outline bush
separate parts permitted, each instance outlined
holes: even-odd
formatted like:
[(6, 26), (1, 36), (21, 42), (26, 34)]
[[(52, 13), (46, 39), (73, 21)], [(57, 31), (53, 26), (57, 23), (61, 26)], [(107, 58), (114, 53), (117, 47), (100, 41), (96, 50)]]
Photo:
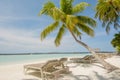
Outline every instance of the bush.
[(119, 54), (120, 56), (120, 32), (116, 34), (115, 34), (113, 39), (112, 39), (111, 43), (114, 48), (116, 48), (118, 56)]

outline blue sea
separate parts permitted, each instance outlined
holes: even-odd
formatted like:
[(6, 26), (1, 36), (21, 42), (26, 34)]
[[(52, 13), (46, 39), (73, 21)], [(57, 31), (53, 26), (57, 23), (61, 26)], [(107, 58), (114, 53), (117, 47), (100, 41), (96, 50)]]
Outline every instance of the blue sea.
[(36, 54), (28, 55), (0, 55), (0, 65), (13, 64), (11, 63), (15, 64), (13, 63), (19, 63), (33, 61), (44, 60), (48, 59), (46, 60), (51, 59), (56, 59), (54, 58), (58, 59), (56, 58), (69, 57), (82, 57), (89, 54), (89, 53), (80, 54), (76, 54), (72, 53), (74, 54), (40, 54), (34, 55)]

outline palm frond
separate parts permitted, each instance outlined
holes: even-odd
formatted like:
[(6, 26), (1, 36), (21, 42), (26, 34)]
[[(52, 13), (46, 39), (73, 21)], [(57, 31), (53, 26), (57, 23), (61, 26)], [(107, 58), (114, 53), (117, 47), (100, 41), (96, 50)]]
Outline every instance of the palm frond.
[(79, 20), (80, 21), (89, 25), (94, 28), (96, 27), (96, 21), (91, 18), (90, 18), (86, 16), (76, 16)]
[(52, 9), (54, 10), (50, 11), (53, 13), (52, 16), (54, 20), (60, 20), (61, 18), (61, 20), (65, 18), (65, 16), (64, 12), (63, 12), (59, 9), (55, 7), (55, 8)]
[(70, 30), (74, 30), (73, 29), (78, 21), (76, 20), (75, 20), (74, 16), (70, 15), (67, 15), (66, 20), (67, 29), (68, 27)]
[(75, 14), (81, 12), (88, 6), (89, 6), (89, 4), (85, 2), (82, 2), (76, 5), (72, 8), (72, 13)]
[(72, 2), (75, 0), (60, 0), (60, 9), (66, 14), (72, 14)]
[(106, 23), (104, 22), (102, 22), (102, 27), (105, 27), (106, 25)]
[(119, 20), (118, 19), (119, 15), (120, 17), (120, 0), (99, 0), (97, 5), (96, 8), (96, 12), (95, 16), (97, 19), (98, 17), (100, 21), (101, 20), (103, 25), (101, 26), (106, 27), (106, 32), (109, 33), (110, 29), (110, 25), (114, 25), (114, 27), (117, 31), (118, 27), (117, 24)]
[(117, 31), (118, 28), (120, 28), (120, 24), (116, 22), (115, 24), (114, 22), (114, 27)]
[(39, 13), (38, 16), (39, 14), (39, 16), (43, 14), (48, 15), (52, 15), (51, 10), (51, 9), (55, 7), (54, 3), (49, 1), (46, 3), (45, 3), (42, 9)]
[[(77, 30), (76, 25), (78, 26), (79, 30), (81, 30), (91, 36), (94, 36), (94, 32), (93, 29), (91, 29), (94, 28), (96, 26), (96, 22), (92, 19), (88, 17), (84, 16), (79, 16), (67, 15), (67, 19), (66, 17), (67, 22), (66, 23), (68, 28), (73, 31), (75, 30), (77, 35), (78, 35), (82, 34)], [(92, 27), (93, 28), (90, 28), (90, 26), (86, 25), (88, 24), (93, 26)], [(87, 23), (87, 24), (86, 24), (86, 23)]]
[(57, 46), (61, 45), (60, 44), (60, 42), (65, 32), (66, 25), (65, 27), (64, 23), (59, 30), (59, 31), (55, 40), (56, 47)]
[(108, 35), (110, 30), (110, 25), (113, 23), (109, 22), (108, 22), (106, 26), (106, 31)]
[(43, 14), (48, 15), (54, 19), (54, 20), (58, 20), (62, 18), (64, 18), (64, 12), (62, 12), (59, 8), (55, 7), (54, 3), (53, 3), (49, 1), (49, 2), (46, 3), (38, 15), (42, 15)]
[(47, 34), (48, 35), (54, 30), (58, 27), (59, 23), (58, 21), (57, 21), (53, 23), (44, 29), (41, 33), (41, 40), (44, 40), (42, 39), (46, 38)]
[(72, 30), (74, 34), (78, 37), (82, 35), (82, 33), (76, 28), (78, 27), (74, 27), (74, 29)]
[(86, 16), (79, 16), (67, 15), (67, 18), (68, 22), (72, 22), (71, 23), (76, 25), (77, 23), (82, 22), (88, 25), (89, 25), (94, 28), (96, 27), (96, 21), (91, 18), (90, 18)]
[(106, 16), (108, 12), (106, 12), (110, 10), (109, 5), (110, 4), (107, 4), (104, 2), (100, 3), (98, 3), (96, 7), (96, 11), (95, 18), (97, 18), (98, 16), (99, 20), (103, 20), (105, 16)]
[(92, 37), (94, 36), (94, 30), (85, 24), (83, 23), (78, 23), (77, 26), (78, 28), (88, 35)]
[(112, 1), (112, 5), (114, 9), (114, 10), (119, 17), (120, 15), (120, 0), (114, 0)]

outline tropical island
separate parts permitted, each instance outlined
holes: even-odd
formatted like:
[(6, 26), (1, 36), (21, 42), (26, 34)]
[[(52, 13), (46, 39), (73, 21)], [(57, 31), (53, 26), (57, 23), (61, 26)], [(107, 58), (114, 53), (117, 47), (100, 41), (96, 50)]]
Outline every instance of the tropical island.
[[(31, 27), (31, 31), (34, 30), (33, 26), (26, 29), (26, 31), (22, 30), (22, 29), (18, 28), (18, 30), (14, 31), (10, 29), (6, 30), (2, 27), (0, 32), (1, 32), (0, 38), (1, 42), (0, 43), (2, 46), (0, 50), (1, 52), (6, 54), (0, 54), (0, 80), (120, 80), (120, 31), (119, 33), (120, 27), (120, 0), (98, 0), (94, 3), (90, 1), (76, 0), (60, 0), (58, 1), (54, 0), (49, 1), (39, 1), (43, 6), (40, 5), (40, 11), (38, 15), (40, 19), (40, 24), (41, 24), (39, 29), (43, 28), (43, 30), (40, 30), (40, 40), (36, 36), (38, 35), (33, 35), (34, 31), (30, 33), (26, 34), (20, 31), (27, 32)], [(4, 17), (6, 25), (5, 25), (3, 20), (0, 21), (1, 22), (0, 26), (6, 26), (8, 22), (12, 23), (18, 20), (26, 21), (26, 24), (23, 29), (27, 26), (31, 26), (33, 21), (35, 27), (35, 25), (39, 19), (34, 17), (28, 18), (19, 18), (19, 19), (14, 16), (14, 18), (9, 17), (4, 14), (3, 13)], [(14, 10), (15, 6), (17, 9), (22, 10), (16, 5), (9, 5), (13, 7), (13, 13), (18, 12)], [(110, 35), (110, 37), (108, 36), (100, 37), (103, 33), (103, 31), (106, 35)], [(42, 53), (34, 53), (38, 50), (45, 51)], [(13, 24), (21, 27), (24, 23), (17, 25), (18, 22)], [(77, 49), (82, 49), (84, 48), (88, 51), (80, 51)], [(26, 7), (27, 9), (22, 8), (23, 12), (30, 8)], [(31, 10), (37, 11), (38, 5), (37, 7)], [(13, 53), (18, 51), (20, 51), (17, 55)], [(2, 1), (2, 3), (8, 3), (10, 2)], [(108, 49), (106, 42), (110, 42), (110, 45), (108, 43)], [(35, 6), (38, 3), (32, 2)], [(6, 19), (9, 20), (9, 18), (12, 22), (8, 21), (7, 23)], [(32, 11), (27, 15), (33, 14)], [(97, 40), (92, 42), (91, 39)], [(35, 31), (39, 31), (37, 27)], [(24, 7), (27, 2), (24, 2)], [(54, 46), (50, 43), (55, 43)], [(112, 46), (112, 50), (111, 51), (110, 46)], [(94, 8), (94, 11), (90, 11)], [(47, 36), (51, 36), (48, 39)], [(97, 46), (96, 48), (96, 44), (100, 44)], [(110, 34), (112, 31), (112, 36)], [(19, 3), (21, 4), (21, 0)], [(92, 9), (90, 8), (92, 5)], [(91, 45), (87, 44), (90, 43)], [(60, 48), (58, 47), (63, 46)], [(75, 48), (73, 47), (78, 46)], [(97, 36), (94, 35), (97, 34)], [(46, 43), (43, 42), (46, 41)], [(82, 46), (82, 48), (79, 47)], [(12, 28), (15, 29), (17, 28)], [(20, 54), (23, 53), (25, 54)]]

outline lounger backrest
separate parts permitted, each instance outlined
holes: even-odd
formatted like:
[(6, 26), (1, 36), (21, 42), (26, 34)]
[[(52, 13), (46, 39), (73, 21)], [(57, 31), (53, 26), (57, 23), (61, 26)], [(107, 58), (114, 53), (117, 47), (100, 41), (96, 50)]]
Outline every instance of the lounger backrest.
[(60, 58), (59, 63), (60, 63), (59, 67), (60, 65), (63, 69), (65, 67), (64, 64), (68, 59), (69, 58)]
[(60, 62), (64, 62), (68, 60), (68, 58), (60, 58), (59, 62), (60, 60)]
[(59, 61), (57, 60), (49, 60), (42, 68), (43, 71), (51, 71), (55, 68), (53, 67), (59, 64)]

